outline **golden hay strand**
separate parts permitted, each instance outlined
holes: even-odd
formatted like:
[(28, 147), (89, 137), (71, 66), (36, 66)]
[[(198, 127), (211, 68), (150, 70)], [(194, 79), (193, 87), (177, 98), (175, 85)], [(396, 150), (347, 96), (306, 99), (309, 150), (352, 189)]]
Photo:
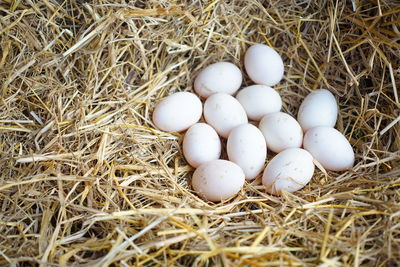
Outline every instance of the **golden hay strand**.
[[(395, 0), (363, 1), (233, 0), (130, 1), (120, 0), (22, 1), (0, 0), (0, 265), (87, 266), (154, 266), (395, 266), (400, 263), (400, 108), (398, 89), (400, 85), (400, 2)], [(229, 201), (213, 204), (200, 199), (191, 189), (189, 180), (193, 170), (183, 159), (181, 148), (182, 134), (166, 133), (155, 129), (150, 118), (156, 102), (173, 92), (191, 90), (194, 77), (202, 68), (214, 62), (224, 60), (237, 64), (243, 70), (243, 55), (249, 45), (260, 42), (271, 45), (283, 56), (286, 67), (284, 80), (276, 87), (283, 99), (285, 112), (295, 115), (303, 98), (313, 89), (328, 88), (338, 97), (340, 109), (337, 128), (346, 135), (356, 152), (356, 166), (345, 173), (317, 171), (312, 180), (302, 191), (277, 197), (266, 194), (259, 179), (246, 184), (243, 190)], [(244, 85), (252, 84), (246, 75)]]

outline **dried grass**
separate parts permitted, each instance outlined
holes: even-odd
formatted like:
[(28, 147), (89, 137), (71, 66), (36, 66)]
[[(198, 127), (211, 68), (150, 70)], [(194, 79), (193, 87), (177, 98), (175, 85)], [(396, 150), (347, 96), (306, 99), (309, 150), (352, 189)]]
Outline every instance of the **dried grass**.
[[(20, 266), (27, 264), (49, 266), (78, 265), (151, 266), (155, 265), (172, 266), (394, 266), (400, 263), (400, 104), (397, 90), (400, 86), (400, 3), (394, 0), (360, 1), (263, 1), (259, 0), (231, 1), (154, 1), (97, 0), (41, 1), (0, 0), (0, 138), (0, 265)], [(357, 153), (357, 162), (353, 170), (343, 173), (317, 171), (311, 182), (300, 192), (277, 197), (266, 194), (258, 180), (247, 184), (237, 197), (223, 203), (207, 203), (197, 197), (190, 188), (188, 180), (193, 170), (184, 161), (180, 147), (182, 135), (161, 132), (155, 129), (149, 117), (156, 102), (173, 92), (192, 89), (193, 78), (202, 67), (220, 60), (231, 61), (243, 67), (243, 53), (254, 42), (268, 43), (283, 55), (286, 66), (286, 77), (277, 88), (284, 99), (284, 110), (295, 115), (302, 98), (314, 88), (328, 88), (337, 95), (340, 103), (339, 130), (345, 133)], [(245, 85), (252, 83), (246, 78)]]

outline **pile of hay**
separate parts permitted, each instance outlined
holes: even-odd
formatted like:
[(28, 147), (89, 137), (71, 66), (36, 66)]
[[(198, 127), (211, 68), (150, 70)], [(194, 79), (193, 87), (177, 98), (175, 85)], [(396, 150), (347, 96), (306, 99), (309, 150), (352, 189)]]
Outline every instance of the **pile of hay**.
[[(400, 85), (400, 3), (393, 0), (360, 1), (238, 0), (231, 1), (103, 0), (40, 1), (0, 0), (0, 265), (21, 266), (27, 264), (62, 265), (165, 266), (394, 266), (400, 263), (400, 105), (397, 89)], [(327, 88), (338, 97), (340, 112), (337, 127), (349, 139), (357, 154), (355, 168), (343, 173), (316, 171), (312, 180), (302, 191), (277, 197), (265, 193), (259, 179), (247, 184), (237, 196), (227, 202), (214, 204), (198, 198), (191, 189), (189, 180), (193, 171), (183, 159), (181, 148), (182, 135), (162, 132), (155, 129), (150, 119), (156, 102), (174, 92), (193, 89), (192, 83), (199, 70), (212, 63), (223, 60), (232, 62), (243, 68), (243, 54), (252, 43), (264, 43), (272, 46), (283, 56), (286, 67), (285, 78), (276, 88), (283, 97), (285, 111), (295, 116), (302, 99), (314, 89)], [(246, 76), (244, 86), (252, 82)]]

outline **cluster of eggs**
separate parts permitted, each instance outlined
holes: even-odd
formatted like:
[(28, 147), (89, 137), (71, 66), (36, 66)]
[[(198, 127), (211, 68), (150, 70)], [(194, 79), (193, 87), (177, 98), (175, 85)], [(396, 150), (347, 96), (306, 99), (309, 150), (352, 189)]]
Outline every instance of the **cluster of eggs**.
[[(255, 84), (242, 89), (236, 94), (242, 83), (242, 73), (238, 67), (228, 62), (220, 62), (212, 64), (202, 70), (195, 79), (194, 86), (195, 91), (204, 101), (204, 107), (199, 96), (189, 92), (179, 92), (169, 96), (156, 105), (153, 115), (153, 122), (160, 130), (172, 132), (186, 131), (183, 141), (183, 154), (188, 163), (195, 168), (192, 179), (192, 187), (202, 197), (211, 201), (221, 201), (236, 195), (242, 188), (246, 180), (253, 180), (263, 171), (262, 182), (268, 193), (279, 195), (282, 191), (293, 192), (304, 187), (312, 178), (314, 171), (314, 159), (327, 170), (342, 171), (351, 168), (354, 163), (354, 152), (348, 141), (340, 132), (333, 128), (337, 121), (338, 109), (335, 97), (328, 90), (322, 89), (310, 93), (303, 101), (298, 112), (297, 120), (287, 113), (281, 112), (282, 102), (280, 95), (271, 86), (275, 85), (282, 79), (284, 72), (284, 64), (279, 54), (269, 46), (261, 44), (255, 44), (246, 51), (244, 63), (247, 74)], [(227, 139), (226, 147), (228, 160), (220, 159), (222, 147), (220, 137)], [(266, 167), (267, 149), (278, 154), (269, 161)], [(203, 113), (206, 123), (199, 122)], [(258, 127), (254, 126), (258, 122)]]

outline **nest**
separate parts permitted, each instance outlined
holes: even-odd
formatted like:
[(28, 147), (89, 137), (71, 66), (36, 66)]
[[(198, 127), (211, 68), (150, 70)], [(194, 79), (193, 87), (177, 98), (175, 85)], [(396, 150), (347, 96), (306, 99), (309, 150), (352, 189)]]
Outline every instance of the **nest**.
[[(280, 1), (276, 0), (214, 1), (143, 1), (108, 0), (34, 1), (0, 0), (0, 265), (87, 266), (143, 266), (383, 266), (394, 266), (400, 262), (400, 103), (397, 89), (400, 85), (400, 3), (394, 0), (362, 1)], [(192, 91), (194, 78), (203, 67), (218, 61), (229, 61), (243, 68), (244, 51), (253, 43), (263, 43), (274, 47), (285, 59), (285, 77), (276, 88), (283, 98), (283, 110), (295, 117), (301, 100), (312, 90), (325, 87), (335, 94), (341, 107), (337, 127), (346, 136), (356, 151), (356, 165), (352, 170), (342, 173), (317, 171), (309, 184), (298, 192), (277, 197), (265, 193), (259, 179), (248, 183), (238, 195), (228, 201), (214, 204), (200, 199), (189, 186), (193, 170), (183, 159), (181, 148), (182, 134), (157, 131), (150, 120), (156, 102), (176, 91)], [(243, 87), (252, 82), (246, 76)]]

